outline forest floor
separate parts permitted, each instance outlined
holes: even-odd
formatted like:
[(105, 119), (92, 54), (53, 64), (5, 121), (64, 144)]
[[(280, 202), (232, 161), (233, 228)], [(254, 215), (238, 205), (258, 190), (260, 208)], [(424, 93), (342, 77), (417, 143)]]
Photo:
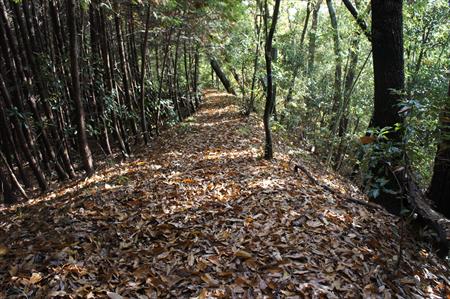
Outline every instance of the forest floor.
[(200, 111), (180, 124), (166, 131), (146, 150), (119, 164), (111, 163), (86, 180), (78, 181), (32, 200), (0, 209), (0, 298), (75, 298), (214, 298), (355, 298), (359, 297), (450, 298), (450, 274), (447, 263), (429, 251), (428, 245), (406, 229), (403, 239), (403, 253), (398, 267), (401, 221), (388, 213), (337, 197), (312, 182), (302, 173), (293, 174), (294, 161), (310, 169), (315, 178), (350, 196), (364, 199), (353, 187), (336, 176), (290, 154), (290, 148), (278, 139), (275, 145), (276, 153), (274, 161), (261, 160), (263, 133), (260, 120), (255, 116), (243, 118), (227, 94), (209, 90)]

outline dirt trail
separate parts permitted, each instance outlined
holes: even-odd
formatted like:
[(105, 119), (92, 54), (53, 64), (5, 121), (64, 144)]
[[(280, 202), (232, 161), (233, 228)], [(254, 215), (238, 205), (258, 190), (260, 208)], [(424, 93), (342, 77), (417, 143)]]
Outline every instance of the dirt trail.
[[(351, 298), (377, 296), (428, 297), (449, 295), (449, 273), (443, 262), (427, 251), (407, 233), (403, 258), (399, 271), (395, 271), (399, 236), (398, 219), (383, 212), (370, 210), (364, 206), (337, 199), (301, 175), (294, 176), (286, 146), (278, 143), (276, 159), (272, 162), (261, 160), (263, 135), (260, 122), (255, 116), (248, 119), (242, 117), (228, 95), (209, 89), (200, 111), (184, 122), (165, 132), (144, 152), (123, 163), (106, 168), (87, 180), (56, 191), (49, 195), (0, 211), (0, 297), (55, 297), (166, 298), (264, 298), (344, 297)], [(335, 188), (348, 188), (344, 183), (334, 180)], [(330, 179), (316, 174), (318, 179)]]

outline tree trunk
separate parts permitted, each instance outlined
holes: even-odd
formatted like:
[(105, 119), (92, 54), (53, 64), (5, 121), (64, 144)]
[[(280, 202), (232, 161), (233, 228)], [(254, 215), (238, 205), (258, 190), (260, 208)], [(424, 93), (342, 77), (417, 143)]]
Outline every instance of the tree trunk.
[(226, 75), (223, 71), (218, 62), (214, 57), (211, 57), (210, 59), (210, 63), (212, 68), (223, 85), (225, 87), (226, 91), (234, 95), (236, 95), (235, 91), (234, 90), (231, 85), (230, 81)]
[[(115, 26), (119, 58), (119, 62), (121, 73), (123, 88), (124, 98), (126, 106), (129, 111), (133, 111), (133, 104), (134, 100), (132, 98), (130, 79), (128, 69), (128, 65), (126, 59), (124, 43), (122, 35), (122, 25), (121, 19), (118, 12), (118, 5), (116, 2), (114, 8), (116, 11), (114, 20)], [(132, 118), (128, 116), (128, 123), (134, 135), (136, 136), (137, 132), (136, 124)], [(127, 140), (130, 138), (124, 138)]]
[(352, 92), (355, 80), (356, 70), (357, 65), (358, 61), (358, 54), (359, 44), (360, 38), (358, 33), (357, 35), (353, 37), (352, 43), (349, 50), (349, 65), (345, 75), (344, 89), (343, 94), (343, 108), (342, 113), (336, 121), (339, 125), (338, 135), (340, 138), (339, 145), (335, 155), (334, 168), (339, 169), (343, 161), (343, 156), (345, 156), (344, 138), (341, 138), (344, 136), (348, 126), (349, 119), (348, 114), (348, 110), (350, 105)]
[(447, 98), (447, 102), (441, 114), (440, 119), (441, 135), (435, 159), (434, 170), (432, 179), (428, 194), (430, 198), (436, 206), (436, 209), (450, 219), (450, 103), (449, 105), (450, 97), (450, 81)]
[(265, 55), (267, 78), (267, 85), (266, 100), (264, 114), (263, 119), (265, 135), (265, 139), (264, 158), (267, 160), (271, 160), (273, 157), (273, 152), (271, 131), (270, 124), (270, 117), (273, 111), (275, 99), (273, 92), (272, 64), (272, 48), (273, 39), (276, 28), (281, 0), (276, 0), (275, 2), (271, 25), (269, 31), (267, 31), (268, 27), (269, 12), (268, 7), (267, 0), (265, 0), (265, 14), (264, 19), (266, 36), (265, 47)]
[(146, 16), (144, 39), (142, 47), (141, 58), (141, 69), (140, 92), (141, 90), (140, 99), (141, 127), (144, 139), (145, 144), (148, 145), (149, 139), (147, 129), (146, 113), (145, 108), (145, 81), (146, 61), (146, 57), (148, 38), (149, 29), (150, 15), (150, 6), (148, 6)]
[(80, 82), (79, 75), (80, 73), (78, 61), (78, 54), (79, 50), (76, 27), (75, 0), (67, 0), (67, 16), (70, 39), (70, 55), (71, 75), (72, 87), (71, 92), (72, 100), (76, 109), (76, 117), (78, 133), (78, 145), (83, 164), (84, 169), (89, 176), (93, 174), (94, 170), (92, 154), (88, 144), (83, 103), (82, 104), (80, 89)]
[(250, 99), (246, 107), (245, 115), (249, 116), (251, 112), (254, 111), (255, 91), (256, 81), (259, 63), (259, 56), (261, 45), (261, 29), (262, 23), (261, 25), (262, 20), (258, 10), (262, 10), (260, 7), (260, 1), (258, 1), (258, 7), (255, 13), (255, 17), (254, 21), (255, 29), (256, 46), (253, 63), (253, 71), (251, 85), (250, 95)]
[[(11, 187), (13, 186), (20, 191), (20, 192), (25, 199), (28, 199), (28, 197), (25, 191), (20, 184), (17, 178), (7, 160), (7, 159), (1, 150), (0, 151), (0, 157), (12, 181)], [(6, 200), (5, 203), (7, 203)], [(0, 163), (1, 165), (1, 161)]]
[[(398, 111), (400, 110), (398, 105), (402, 99), (401, 93), (404, 88), (404, 71), (403, 38), (402, 0), (373, 0), (371, 4), (372, 10), (372, 40), (374, 79), (374, 110), (371, 122), (371, 126), (377, 128), (393, 127), (398, 123), (403, 123)], [(382, 177), (390, 180), (385, 186), (386, 189), (397, 191), (400, 187), (397, 182), (400, 173), (394, 174), (392, 170), (398, 166), (400, 157), (390, 157), (390, 164), (387, 164), (382, 157), (378, 163), (372, 170), (375, 177)], [(400, 195), (381, 191), (379, 196), (373, 199), (384, 206), (391, 212), (398, 214), (401, 208), (401, 200), (397, 197)], [(401, 131), (390, 130), (390, 133), (386, 136), (392, 141), (401, 141), (402, 137)], [(378, 153), (383, 156), (385, 153)]]
[(300, 52), (300, 57), (295, 57), (295, 62), (294, 69), (292, 77), (290, 81), (289, 87), (285, 102), (286, 107), (288, 103), (292, 101), (292, 96), (295, 85), (295, 82), (298, 75), (303, 62), (302, 60), (303, 58), (303, 47), (306, 34), (311, 11), (312, 0), (308, 0), (305, 20), (301, 35), (300, 43), (298, 47), (298, 51)]
[(374, 0), (372, 3), (372, 31), (373, 41), (372, 45), (373, 53), (374, 81), (374, 111), (371, 123), (372, 127), (384, 128), (382, 127), (392, 126), (396, 123), (400, 123), (401, 119), (398, 113), (398, 105), (403, 97), (398, 93), (404, 90), (404, 69), (403, 46), (402, 0)]
[[(19, 121), (17, 117), (13, 116), (13, 122), (17, 135), (21, 149), (30, 165), (31, 168), (35, 176), (42, 191), (47, 191), (48, 187), (45, 177), (35, 157), (31, 151), (28, 143), (22, 129), (22, 125), (20, 121)], [(3, 97), (6, 103), (6, 105), (10, 110), (15, 108), (12, 102), (11, 97), (6, 87), (3, 77), (0, 72), (0, 93)]]
[(312, 21), (311, 28), (309, 34), (309, 38), (308, 59), (308, 63), (307, 74), (310, 79), (314, 71), (315, 54), (316, 46), (317, 33), (318, 19), (318, 14), (322, 0), (318, 0), (313, 10), (312, 17)]
[[(333, 31), (333, 46), (335, 62), (334, 87), (333, 103), (331, 112), (337, 111), (337, 116), (341, 115), (342, 107), (342, 91), (341, 87), (342, 73), (342, 59), (338, 23), (335, 9), (334, 8), (332, 0), (328, 0), (326, 1), (330, 17), (330, 19)], [(337, 124), (332, 124), (332, 134), (336, 133)]]
[(193, 86), (195, 98), (196, 109), (198, 109), (200, 103), (199, 102), (198, 86), (198, 82), (200, 62), (200, 50), (198, 45), (197, 44), (195, 48), (194, 63), (194, 71)]
[(17, 199), (16, 195), (12, 192), (12, 187), (8, 181), (5, 173), (0, 167), (0, 192), (3, 193), (3, 200), (5, 204), (11, 204), (16, 203)]

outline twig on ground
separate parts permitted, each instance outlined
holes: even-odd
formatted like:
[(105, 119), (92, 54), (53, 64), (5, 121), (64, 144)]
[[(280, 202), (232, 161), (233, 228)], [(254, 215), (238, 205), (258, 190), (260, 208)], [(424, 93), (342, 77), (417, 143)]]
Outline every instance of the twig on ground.
[(378, 209), (382, 209), (380, 206), (367, 202), (353, 198), (345, 196), (341, 194), (336, 190), (332, 188), (325, 184), (321, 183), (311, 175), (311, 174), (303, 165), (297, 164), (294, 167), (294, 173), (298, 173), (300, 169), (308, 178), (312, 183), (321, 187), (327, 191), (347, 201), (363, 205), (370, 208), (380, 210)]

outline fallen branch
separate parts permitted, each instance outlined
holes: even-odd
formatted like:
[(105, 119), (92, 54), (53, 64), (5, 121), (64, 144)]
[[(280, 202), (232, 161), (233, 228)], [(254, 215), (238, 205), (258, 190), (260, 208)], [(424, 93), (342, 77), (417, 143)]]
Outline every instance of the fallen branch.
[(360, 204), (373, 209), (380, 210), (381, 208), (380, 206), (364, 201), (342, 195), (340, 192), (332, 188), (325, 184), (321, 183), (315, 178), (314, 178), (308, 170), (303, 166), (297, 163), (294, 167), (294, 173), (298, 173), (298, 170), (301, 170), (308, 178), (312, 183), (322, 188), (336, 196), (347, 201), (349, 201), (355, 203)]

